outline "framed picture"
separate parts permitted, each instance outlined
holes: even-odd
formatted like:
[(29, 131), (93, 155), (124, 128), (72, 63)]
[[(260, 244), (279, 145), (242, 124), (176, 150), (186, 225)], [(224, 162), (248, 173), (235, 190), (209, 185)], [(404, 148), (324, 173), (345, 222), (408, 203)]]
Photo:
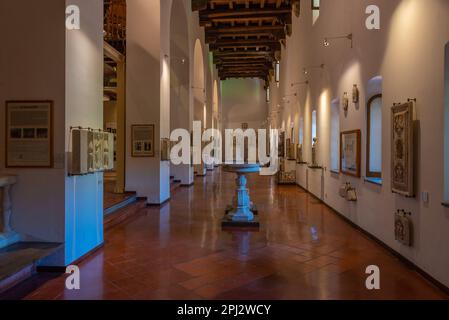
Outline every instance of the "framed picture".
[(155, 129), (154, 125), (132, 125), (131, 131), (131, 135), (132, 141), (131, 140), (132, 153), (132, 157), (155, 157), (154, 133)]
[(286, 155), (286, 159), (289, 160), (291, 159), (291, 139), (287, 138), (286, 141), (285, 145)]
[(361, 130), (354, 130), (354, 131), (341, 132), (341, 139), (340, 143), (341, 147), (340, 152), (340, 169), (342, 173), (348, 175), (360, 178), (361, 174)]
[(400, 194), (407, 197), (414, 197), (414, 155), (413, 141), (414, 131), (413, 127), (414, 123), (414, 101), (409, 102), (404, 104), (399, 104), (392, 107), (392, 131), (391, 144), (392, 148), (391, 157), (392, 192)]
[(280, 132), (279, 135), (278, 151), (278, 155), (280, 158), (284, 158), (285, 156), (285, 132)]
[(53, 168), (53, 101), (6, 101), (6, 112), (5, 157), (7, 168)]

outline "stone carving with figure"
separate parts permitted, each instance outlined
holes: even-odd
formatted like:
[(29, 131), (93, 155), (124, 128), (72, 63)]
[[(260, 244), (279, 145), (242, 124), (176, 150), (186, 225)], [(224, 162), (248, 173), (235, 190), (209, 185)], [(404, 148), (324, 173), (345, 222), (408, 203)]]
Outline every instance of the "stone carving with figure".
[(10, 196), (10, 192), (11, 188), (17, 181), (15, 176), (0, 176), (0, 248), (6, 247), (20, 241), (21, 239), (20, 235), (14, 231), (11, 226), (11, 220), (12, 208)]

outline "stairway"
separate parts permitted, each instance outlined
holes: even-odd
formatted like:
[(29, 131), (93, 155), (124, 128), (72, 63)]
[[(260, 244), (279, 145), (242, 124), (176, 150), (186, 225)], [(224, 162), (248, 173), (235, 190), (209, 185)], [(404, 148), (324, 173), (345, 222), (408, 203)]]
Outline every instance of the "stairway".
[(52, 255), (63, 246), (58, 243), (23, 242), (22, 242), (0, 249), (0, 293), (2, 293), (19, 283), (29, 278), (36, 273), (36, 267), (39, 266), (40, 262)]

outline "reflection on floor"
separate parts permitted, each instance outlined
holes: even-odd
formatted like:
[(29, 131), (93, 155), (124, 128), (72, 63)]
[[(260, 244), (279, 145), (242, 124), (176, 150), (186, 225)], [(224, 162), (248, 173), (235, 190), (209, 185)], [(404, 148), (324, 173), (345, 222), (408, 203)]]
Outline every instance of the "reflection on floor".
[[(194, 188), (180, 188), (168, 204), (160, 208), (149, 208), (135, 204), (136, 215), (105, 233), (105, 246), (80, 264), (81, 276), (81, 291), (65, 291), (65, 275), (53, 279), (26, 295), (25, 299), (449, 299), (446, 295), (373, 241), (349, 225), (329, 209), (296, 186), (276, 186), (272, 177), (251, 176), (248, 182), (253, 200), (258, 206), (262, 226), (260, 232), (223, 232), (220, 228), (220, 221), (228, 204), (232, 199), (234, 187), (234, 175), (217, 171), (204, 178), (197, 178)], [(375, 264), (381, 269), (381, 291), (368, 291), (365, 286), (366, 266)], [(49, 275), (42, 274), (25, 284), (31, 287), (43, 277)]]

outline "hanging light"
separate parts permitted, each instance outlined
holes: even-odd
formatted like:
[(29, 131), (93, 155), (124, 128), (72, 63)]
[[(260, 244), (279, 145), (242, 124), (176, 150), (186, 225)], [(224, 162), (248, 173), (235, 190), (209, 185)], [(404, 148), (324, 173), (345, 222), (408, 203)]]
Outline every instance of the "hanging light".
[(278, 59), (275, 63), (275, 81), (278, 87), (279, 87), (280, 79), (280, 63)]
[(270, 95), (270, 89), (269, 84), (266, 88), (266, 102), (269, 103), (270, 101), (271, 96)]

